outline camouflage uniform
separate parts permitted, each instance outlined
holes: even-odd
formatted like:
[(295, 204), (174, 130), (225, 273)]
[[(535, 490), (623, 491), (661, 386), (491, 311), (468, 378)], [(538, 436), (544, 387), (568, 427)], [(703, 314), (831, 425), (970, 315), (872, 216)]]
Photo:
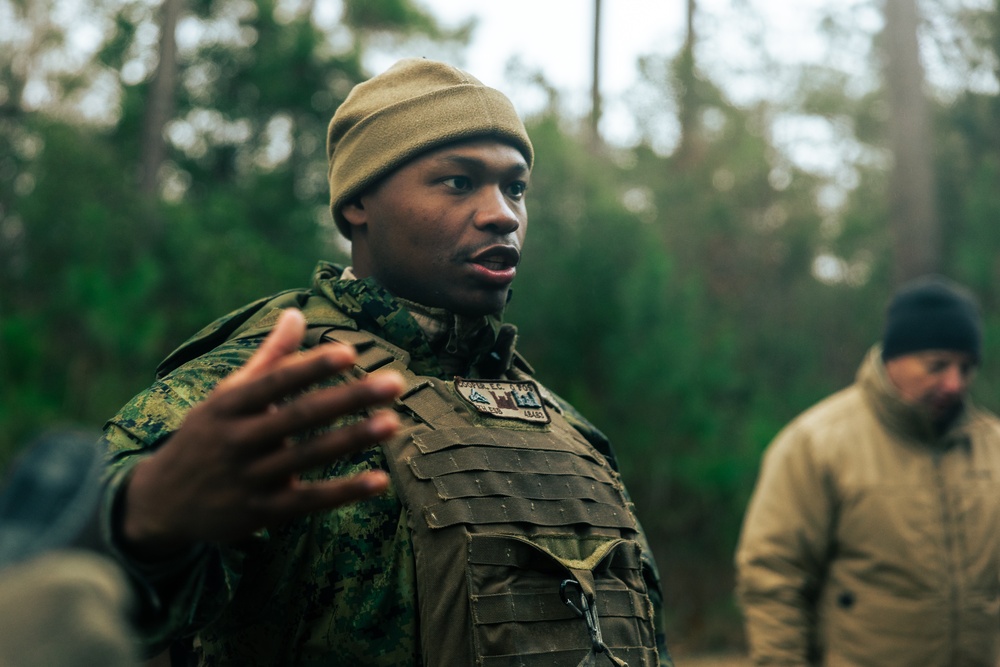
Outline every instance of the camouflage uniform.
[[(240, 544), (202, 546), (173, 563), (146, 564), (131, 562), (127, 565), (146, 588), (145, 640), (152, 649), (184, 636), (202, 664), (413, 665), (421, 664), (417, 625), (415, 572), (408, 525), (393, 487), (385, 495), (261, 532)], [(105, 513), (109, 528), (113, 523), (116, 493), (141, 455), (155, 448), (179, 427), (186, 413), (222, 379), (249, 359), (281, 308), (294, 306), (303, 310), (311, 329), (335, 327), (366, 330), (411, 353), (410, 369), (417, 374), (446, 378), (439, 355), (405, 306), (370, 279), (339, 281), (340, 269), (326, 263), (319, 265), (311, 290), (289, 292), (257, 302), (212, 324), (162, 364), (156, 384), (130, 401), (106, 426), (106, 440), (112, 456), (112, 480)], [(472, 363), (468, 377), (495, 377), (499, 359), (509, 363), (513, 347), (513, 329), (496, 318), (484, 318), (483, 326), (465, 336), (459, 349)], [(382, 448), (372, 448), (315, 473), (320, 477), (340, 477), (388, 467)], [(605, 437), (567, 405), (563, 405), (571, 422), (603, 455), (614, 460)], [(644, 562), (658, 627), (662, 629), (662, 603), (656, 571), (647, 547)], [(662, 664), (671, 664), (661, 631), (657, 642)]]

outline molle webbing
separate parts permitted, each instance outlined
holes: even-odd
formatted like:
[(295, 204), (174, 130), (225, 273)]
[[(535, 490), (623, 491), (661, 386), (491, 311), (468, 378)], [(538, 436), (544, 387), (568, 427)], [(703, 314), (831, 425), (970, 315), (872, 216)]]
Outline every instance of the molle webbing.
[(415, 476), (419, 479), (428, 479), (454, 472), (479, 470), (499, 472), (524, 473), (540, 469), (551, 475), (569, 474), (579, 476), (594, 475), (594, 478), (605, 483), (613, 483), (610, 471), (595, 468), (571, 454), (560, 452), (528, 451), (504, 451), (486, 452), (481, 449), (464, 449), (464, 450), (425, 454), (419, 458), (411, 460), (410, 465)]
[(474, 411), (449, 382), (410, 373), (406, 353), (364, 332), (337, 330), (323, 332), (326, 337), (355, 345), (361, 374), (391, 368), (403, 374), (407, 389), (396, 405), (402, 420), (401, 432), (384, 446), (394, 484), (408, 515), (417, 573), (422, 649), (426, 666), (476, 665), (487, 667), (538, 667), (556, 665), (610, 665), (653, 666), (657, 664), (652, 608), (643, 578), (636, 524), (619, 479), (603, 457), (563, 418), (557, 405), (547, 402), (551, 423), (539, 424), (489, 416)]
[(524, 474), (512, 477), (502, 473), (487, 470), (476, 472), (474, 477), (466, 475), (455, 475), (431, 480), (439, 496), (444, 500), (467, 497), (485, 496), (498, 496), (510, 494), (520, 497), (531, 497), (547, 500), (570, 499), (583, 498), (590, 501), (613, 500), (608, 487), (588, 479), (569, 475), (562, 476), (553, 483), (549, 477)]
[(634, 525), (622, 511), (616, 512), (603, 506), (591, 507), (586, 504), (569, 500), (560, 501), (558, 506), (550, 508), (541, 507), (539, 502), (527, 499), (509, 498), (501, 504), (488, 497), (466, 500), (460, 503), (439, 504), (423, 508), (428, 525), (432, 528), (442, 528), (458, 524), (483, 525), (494, 524), (529, 523), (537, 526), (558, 527), (591, 523), (601, 526), (625, 527)]
[(305, 345), (309, 347), (314, 347), (322, 341), (330, 340), (347, 344), (354, 347), (358, 355), (355, 366), (365, 372), (371, 372), (383, 367), (392, 362), (398, 361), (404, 364), (409, 361), (409, 355), (398, 348), (387, 344), (377, 345), (375, 336), (366, 332), (346, 329), (311, 328), (307, 331)]

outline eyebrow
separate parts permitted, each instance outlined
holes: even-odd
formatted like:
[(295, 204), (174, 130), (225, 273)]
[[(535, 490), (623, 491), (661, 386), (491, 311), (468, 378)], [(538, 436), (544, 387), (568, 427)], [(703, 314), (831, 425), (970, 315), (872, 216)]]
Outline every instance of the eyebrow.
[[(436, 162), (443, 163), (449, 163), (470, 169), (484, 170), (488, 168), (487, 162), (479, 158), (455, 154), (446, 154), (437, 158)], [(522, 159), (503, 167), (502, 170), (506, 173), (522, 173), (526, 174), (530, 172), (527, 163)]]

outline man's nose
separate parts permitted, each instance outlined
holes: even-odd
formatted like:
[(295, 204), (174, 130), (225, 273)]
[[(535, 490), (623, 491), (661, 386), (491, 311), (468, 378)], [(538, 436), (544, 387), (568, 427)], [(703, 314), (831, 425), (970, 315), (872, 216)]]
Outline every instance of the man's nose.
[(953, 364), (946, 369), (942, 377), (942, 390), (950, 394), (957, 394), (964, 393), (969, 383), (969, 377), (958, 364)]
[(481, 229), (493, 229), (500, 234), (507, 234), (516, 231), (521, 225), (519, 211), (514, 203), (506, 196), (500, 187), (489, 187), (483, 189), (477, 203), (474, 220), (477, 227)]

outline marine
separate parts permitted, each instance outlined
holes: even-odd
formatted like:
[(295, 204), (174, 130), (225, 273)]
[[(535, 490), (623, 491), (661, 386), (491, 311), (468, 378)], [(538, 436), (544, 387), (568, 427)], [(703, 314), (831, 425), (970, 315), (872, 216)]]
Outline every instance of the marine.
[[(502, 320), (527, 233), (525, 197), (535, 153), (510, 100), (459, 69), (431, 60), (407, 59), (355, 88), (332, 119), (328, 135), (332, 216), (351, 242), (351, 267), (320, 263), (310, 287), (267, 297), (218, 320), (187, 342), (161, 365), (156, 382), (109, 420), (105, 435), (111, 462), (103, 522), (108, 543), (144, 592), (143, 634), (150, 651), (170, 645), (175, 658), (196, 664), (523, 665), (671, 665), (662, 630), (662, 599), (655, 564), (620, 478), (608, 440), (570, 406), (537, 381), (530, 365), (517, 351), (517, 329)], [(316, 397), (284, 391), (293, 385), (312, 372), (322, 388)], [(240, 399), (217, 399), (235, 386)], [(307, 428), (290, 428), (304, 414)]]

